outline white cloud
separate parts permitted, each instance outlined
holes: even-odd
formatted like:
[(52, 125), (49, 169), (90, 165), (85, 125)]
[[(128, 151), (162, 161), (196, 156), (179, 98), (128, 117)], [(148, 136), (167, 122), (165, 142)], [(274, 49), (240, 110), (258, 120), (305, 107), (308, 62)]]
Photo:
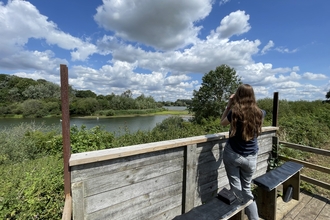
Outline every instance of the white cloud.
[(264, 54), (268, 51), (273, 47), (275, 46), (273, 45), (275, 45), (273, 41), (270, 40), (265, 47), (261, 50), (261, 54)]
[(298, 51), (298, 49), (295, 49), (291, 50), (287, 48), (283, 47), (278, 47), (276, 48), (275, 49), (275, 50), (281, 53), (294, 53)]
[(323, 80), (328, 78), (326, 75), (322, 74), (316, 74), (309, 72), (307, 72), (303, 74), (303, 76), (305, 79), (312, 80)]
[(219, 5), (223, 5), (231, 1), (229, 0), (220, 0)]
[(248, 24), (249, 16), (250, 15), (246, 14), (245, 15), (245, 11), (242, 11), (238, 10), (238, 11), (230, 13), (229, 15), (224, 17), (221, 21), (220, 25), (215, 32), (219, 33), (219, 37), (224, 38), (229, 38), (234, 35), (240, 35), (249, 31), (251, 27), (249, 23)]
[(116, 36), (130, 41), (139, 42), (159, 49), (166, 50), (181, 48), (193, 43), (197, 40), (197, 36), (201, 28), (193, 24), (206, 17), (210, 12), (212, 8), (212, 0), (194, 0), (186, 1), (168, 0), (164, 1), (144, 0), (135, 1), (127, 0), (118, 1), (116, 0), (103, 0), (103, 4), (97, 8), (97, 12), (94, 18), (99, 25), (109, 31), (114, 31)]
[[(27, 1), (9, 1), (7, 6), (0, 2), (0, 27), (1, 31), (0, 44), (0, 70), (10, 70), (17, 75), (37, 79), (41, 78), (55, 82), (59, 82), (59, 64), (68, 64), (70, 77), (69, 83), (76, 89), (89, 89), (99, 94), (120, 94), (129, 89), (136, 95), (140, 94), (151, 95), (158, 100), (165, 96), (167, 100), (175, 100), (179, 98), (191, 98), (193, 89), (198, 90), (201, 82), (195, 79), (196, 73), (200, 76), (223, 64), (233, 67), (244, 82), (253, 85), (258, 98), (273, 96), (271, 92), (278, 91), (282, 93), (281, 97), (300, 98), (304, 93), (308, 99), (320, 94), (324, 97), (325, 85), (319, 87), (304, 83), (303, 80), (321, 80), (328, 79), (326, 75), (307, 72), (299, 75), (300, 66), (286, 67), (277, 66), (269, 62), (255, 61), (254, 55), (265, 54), (270, 50), (276, 50), (282, 53), (296, 53), (298, 49), (290, 50), (283, 47), (274, 48), (276, 44), (271, 40), (260, 50), (261, 41), (257, 39), (230, 39), (234, 35), (238, 36), (248, 32), (251, 28), (249, 21), (250, 15), (240, 10), (233, 12), (216, 22), (219, 26), (214, 26), (209, 35), (199, 39), (202, 22), (211, 12), (213, 0), (201, 0), (183, 1), (171, 0), (162, 2), (150, 0), (133, 1), (129, 0), (104, 0), (102, 5), (98, 7), (94, 19), (100, 27), (109, 30), (108, 34), (101, 31), (104, 35), (93, 44), (90, 36), (81, 39), (63, 31), (57, 25), (39, 12), (37, 8)], [(29, 43), (32, 39), (46, 46), (43, 48), (30, 48)], [(230, 1), (225, 0), (220, 2), (224, 4)], [(71, 53), (71, 57), (62, 55)]]
[[(96, 47), (92, 44), (85, 42), (78, 38), (72, 36), (58, 29), (57, 25), (51, 21), (48, 21), (47, 17), (39, 13), (38, 9), (28, 1), (19, 1), (8, 1), (7, 5), (0, 4), (0, 18), (1, 16), (0, 26), (1, 32), (0, 45), (2, 53), (0, 55), (0, 65), (4, 65), (2, 63), (4, 58), (14, 59), (18, 62), (16, 55), (18, 53), (24, 54), (24, 47), (30, 39), (43, 39), (50, 45), (55, 45), (66, 50), (71, 50), (73, 55), (72, 60), (85, 60), (92, 54), (96, 52)], [(37, 60), (35, 62), (43, 62)]]

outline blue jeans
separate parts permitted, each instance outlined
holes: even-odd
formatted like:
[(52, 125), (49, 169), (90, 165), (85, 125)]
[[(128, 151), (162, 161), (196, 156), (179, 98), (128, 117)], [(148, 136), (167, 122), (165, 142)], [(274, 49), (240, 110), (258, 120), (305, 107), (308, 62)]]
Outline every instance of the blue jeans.
[[(236, 190), (240, 191), (244, 194), (249, 196), (253, 199), (253, 195), (251, 191), (251, 186), (252, 176), (256, 170), (257, 162), (257, 154), (251, 155), (245, 157), (233, 151), (229, 143), (227, 143), (224, 150), (223, 159), (224, 164), (227, 175), (231, 189), (235, 191)], [(254, 200), (253, 203), (247, 207), (246, 206), (245, 212), (249, 219), (250, 220), (257, 220), (259, 219), (257, 206)]]

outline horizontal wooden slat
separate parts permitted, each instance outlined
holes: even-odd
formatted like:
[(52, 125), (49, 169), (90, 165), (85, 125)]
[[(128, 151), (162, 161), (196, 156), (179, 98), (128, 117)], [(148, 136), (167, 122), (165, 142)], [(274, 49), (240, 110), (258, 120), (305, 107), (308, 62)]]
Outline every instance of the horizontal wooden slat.
[(307, 162), (292, 158), (285, 157), (283, 156), (279, 156), (279, 159), (287, 161), (292, 161), (297, 162), (304, 165), (304, 167), (306, 167), (317, 170), (323, 172), (330, 174), (330, 168), (325, 167), (317, 165)]
[(129, 202), (133, 198), (159, 190), (169, 186), (174, 185), (180, 183), (182, 184), (183, 179), (183, 175), (182, 171), (177, 171), (166, 175), (127, 186), (123, 187), (110, 191), (105, 192), (91, 196), (85, 198), (84, 206), (86, 214), (90, 214), (99, 210), (106, 208), (115, 204), (120, 203), (125, 201)]
[(286, 146), (287, 147), (300, 150), (303, 151), (314, 153), (327, 156), (330, 156), (330, 151), (328, 150), (320, 149), (307, 146), (296, 144), (286, 142), (282, 141), (279, 141), (279, 144), (282, 144)]
[(174, 160), (180, 158), (183, 160), (184, 154), (184, 147), (180, 148), (172, 149), (156, 152), (152, 152), (147, 154), (136, 155), (129, 157), (119, 158), (107, 161), (103, 161), (96, 163), (88, 164), (84, 164), (77, 166), (71, 167), (71, 182), (78, 182), (87, 180), (93, 178), (106, 175), (124, 171), (124, 170), (133, 169), (143, 166), (149, 166), (153, 164), (158, 163), (161, 161), (169, 161)]
[(308, 177), (304, 175), (301, 175), (301, 180), (304, 181), (305, 181), (312, 184), (319, 186), (328, 190), (330, 190), (330, 184), (324, 182)]
[[(118, 158), (141, 154), (179, 147), (211, 141), (220, 140), (228, 138), (228, 132), (223, 132), (221, 133), (204, 135), (186, 138), (158, 142), (136, 145), (102, 150), (72, 154), (68, 165), (72, 166), (96, 162)], [(278, 127), (274, 127), (270, 126), (271, 127), (263, 127), (262, 130), (264, 132), (269, 132), (278, 130)]]
[[(169, 200), (170, 198), (180, 196), (180, 197), (176, 202), (182, 205), (182, 185), (179, 183), (174, 185), (167, 187), (161, 189), (153, 192), (129, 199), (128, 201), (121, 202), (100, 210), (92, 213), (88, 215), (86, 219), (109, 219), (113, 220), (120, 219), (125, 219), (125, 215), (129, 220), (129, 217), (130, 213), (136, 213), (145, 209), (152, 205), (156, 204), (165, 200)], [(176, 212), (176, 214), (181, 213), (181, 208), (179, 212)], [(178, 207), (182, 208), (181, 205)]]
[(85, 189), (85, 197), (116, 189), (122, 187), (135, 184), (143, 181), (178, 171), (183, 171), (183, 160), (179, 158), (174, 160), (162, 162), (146, 166), (143, 166), (132, 169), (125, 170), (122, 172), (112, 173), (108, 173), (98, 177), (86, 180), (84, 185)]

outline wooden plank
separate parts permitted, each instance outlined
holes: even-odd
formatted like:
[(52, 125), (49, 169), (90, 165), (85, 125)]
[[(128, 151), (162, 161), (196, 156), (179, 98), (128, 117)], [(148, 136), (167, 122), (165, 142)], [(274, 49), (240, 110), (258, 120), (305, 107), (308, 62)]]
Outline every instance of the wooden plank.
[(309, 201), (309, 202), (301, 211), (295, 218), (296, 219), (306, 219), (307, 215), (308, 217), (308, 219), (316, 219), (318, 215), (325, 206), (326, 203), (323, 201), (314, 197)]
[(67, 194), (65, 198), (65, 202), (62, 214), (62, 220), (71, 220), (72, 218), (72, 198), (70, 194)]
[(192, 192), (195, 192), (197, 187), (196, 178), (197, 180), (196, 174), (197, 176), (196, 167), (197, 167), (196, 162), (196, 154), (197, 144), (193, 144), (195, 145), (189, 145), (187, 146), (185, 159), (186, 161), (185, 172), (184, 191), (184, 195), (183, 200), (184, 198), (184, 204), (185, 204), (182, 211), (183, 213), (187, 212), (193, 208), (194, 208), (195, 198), (195, 194)]
[(309, 193), (301, 192), (301, 196), (300, 201), (288, 214), (284, 216), (283, 220), (291, 220), (295, 219), (300, 212), (304, 209), (307, 204), (309, 204), (309, 203), (312, 198), (310, 194)]
[(71, 184), (72, 198), (73, 198), (72, 202), (73, 216), (73, 220), (79, 220), (84, 219), (85, 210), (84, 207), (84, 203), (83, 186), (83, 182), (76, 182), (78, 183), (73, 183)]
[(287, 142), (281, 141), (278, 143), (285, 145), (283, 146), (287, 147), (300, 150), (307, 152), (315, 153), (318, 154), (326, 156), (330, 156), (330, 152), (329, 150), (325, 150), (311, 147), (297, 144), (289, 143)]
[(206, 152), (213, 151), (223, 151), (224, 148), (227, 141), (227, 139), (223, 139), (225, 140), (213, 141), (202, 143), (197, 144), (196, 154), (199, 155)]
[[(120, 203), (115, 204), (111, 206), (92, 213), (85, 216), (87, 220), (100, 219), (109, 219), (113, 220), (118, 219), (124, 219), (127, 214), (140, 212), (138, 211), (143, 210), (149, 206), (157, 203), (161, 201), (165, 200), (182, 195), (182, 183), (177, 183), (179, 184), (172, 185), (159, 190), (154, 191), (147, 194), (144, 194), (140, 196), (132, 198), (128, 201), (124, 201)], [(167, 213), (168, 210), (164, 210), (163, 215), (169, 215), (173, 216), (181, 214), (181, 210), (182, 198), (178, 198), (176, 202), (180, 204), (178, 207), (172, 208), (175, 210), (171, 210), (170, 213)]]
[(258, 187), (257, 190), (257, 194), (256, 199), (257, 207), (263, 207), (258, 210), (261, 217), (268, 220), (275, 220), (276, 218), (277, 202), (276, 204), (277, 192), (276, 188), (268, 192)]
[(72, 166), (100, 161), (108, 160), (118, 158), (136, 155), (165, 150), (194, 144), (216, 140), (225, 139), (228, 135), (224, 132), (222, 133), (205, 135), (186, 138), (164, 141), (135, 145), (116, 148), (102, 150), (94, 151), (72, 154), (70, 160), (70, 166)]
[(170, 161), (179, 158), (183, 160), (184, 154), (184, 147), (180, 148), (145, 154), (138, 155), (106, 161), (101, 161), (96, 163), (79, 165), (80, 166), (75, 166), (71, 168), (71, 178), (72, 182), (78, 182), (87, 180), (95, 177), (113, 173), (119, 172), (130, 169), (134, 169), (141, 166), (148, 166), (159, 162), (160, 161)]
[(323, 182), (322, 181), (311, 178), (304, 175), (301, 175), (301, 180), (308, 182), (315, 185), (319, 186), (328, 190), (330, 190), (330, 184)]
[(105, 173), (104, 175), (89, 179), (84, 182), (85, 194), (84, 196), (86, 197), (126, 186), (133, 185), (140, 182), (157, 177), (171, 173), (177, 171), (183, 171), (183, 162), (182, 158), (178, 158), (170, 161), (164, 161), (159, 163), (146, 166), (138, 167), (120, 172), (112, 173)]
[[(70, 166), (73, 166), (90, 163), (107, 160), (124, 157), (153, 152), (174, 148), (195, 144), (211, 141), (220, 140), (228, 138), (228, 132), (223, 132), (221, 133), (213, 134), (184, 138), (166, 141), (156, 142), (144, 144), (109, 149), (72, 154), (69, 163)], [(272, 132), (278, 130), (278, 127), (268, 126), (270, 127), (263, 127), (262, 130), (264, 132)]]
[[(171, 197), (171, 198), (158, 203), (147, 207), (146, 209), (141, 210), (138, 212), (133, 214), (133, 216), (131, 212), (128, 216), (127, 214), (127, 218), (121, 218), (117, 220), (120, 220), (125, 219), (129, 220), (133, 220), (150, 219), (155, 217), (153, 216), (158, 216), (159, 214), (164, 212), (164, 210), (170, 210), (181, 205), (180, 203), (182, 198), (181, 195), (177, 195), (179, 196)], [(172, 218), (176, 216), (174, 215), (173, 215)]]
[(149, 220), (171, 220), (181, 212), (181, 206), (177, 206), (179, 207), (176, 207), (172, 209), (166, 211), (157, 215), (150, 217)]
[(194, 219), (203, 220), (211, 220), (228, 219), (236, 214), (242, 210), (247, 206), (252, 203), (252, 200), (245, 200), (244, 204), (240, 203), (237, 199), (232, 205), (229, 205), (223, 202), (217, 198), (213, 198), (212, 200), (207, 203), (200, 206), (196, 207), (187, 213), (183, 215), (177, 216), (173, 219), (176, 220), (190, 220)]
[(105, 192), (88, 197), (85, 198), (85, 213), (89, 214), (97, 211), (125, 201), (129, 202), (133, 198), (146, 194), (148, 194), (154, 191), (159, 190), (178, 183), (182, 184), (183, 178), (183, 171), (178, 171), (169, 174), (151, 179), (141, 182), (128, 186), (123, 187), (110, 191)]
[(320, 171), (325, 173), (330, 174), (330, 168), (325, 167), (317, 165), (311, 163), (296, 159), (289, 157), (279, 156), (279, 159), (286, 161), (292, 161), (300, 163), (304, 165), (304, 167), (306, 167)]
[(321, 220), (330, 219), (330, 201), (328, 200), (326, 204), (317, 217), (316, 220)]

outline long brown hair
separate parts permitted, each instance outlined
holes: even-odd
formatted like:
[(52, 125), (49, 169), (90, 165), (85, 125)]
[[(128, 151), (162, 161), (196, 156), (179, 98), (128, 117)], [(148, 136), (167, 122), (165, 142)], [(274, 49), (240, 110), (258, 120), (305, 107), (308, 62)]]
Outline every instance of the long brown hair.
[(263, 115), (261, 109), (257, 105), (253, 88), (248, 84), (241, 84), (237, 90), (233, 98), (232, 113), (231, 130), (230, 137), (235, 136), (237, 129), (237, 124), (238, 122), (242, 124), (242, 139), (246, 141), (250, 140), (256, 136), (258, 137), (261, 132)]

